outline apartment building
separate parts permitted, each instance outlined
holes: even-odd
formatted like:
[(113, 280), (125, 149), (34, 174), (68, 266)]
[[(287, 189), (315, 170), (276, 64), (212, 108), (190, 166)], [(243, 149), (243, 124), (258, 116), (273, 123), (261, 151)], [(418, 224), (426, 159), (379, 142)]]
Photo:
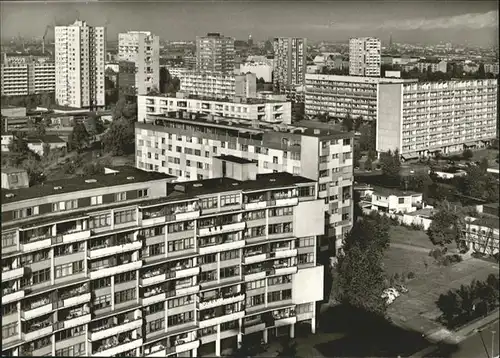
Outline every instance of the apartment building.
[(496, 137), (497, 129), (497, 80), (493, 79), (484, 80), (457, 80), (441, 82), (393, 83), (380, 84), (378, 92), (376, 151), (381, 152), (398, 149), (405, 159), (424, 157), (440, 152), (444, 154), (462, 151), (467, 148), (478, 148), (486, 146), (490, 141)]
[(191, 113), (209, 114), (220, 117), (241, 118), (261, 122), (265, 122), (277, 124), (282, 123), (287, 124), (291, 124), (291, 103), (285, 101), (260, 99), (254, 98), (235, 98), (232, 100), (219, 100), (212, 98), (207, 98), (184, 94), (179, 92), (174, 96), (163, 95), (147, 96), (138, 96), (137, 104), (138, 106), (138, 121), (143, 122), (147, 120), (149, 114), (159, 114), (182, 111), (185, 115)]
[(256, 97), (256, 75), (252, 73), (248, 73), (236, 75), (227, 73), (217, 72), (184, 71), (179, 74), (180, 84), (180, 90), (187, 93), (200, 96), (218, 98), (250, 97), (251, 98)]
[(485, 63), (484, 65), (485, 73), (491, 73), (495, 75), (498, 75), (499, 73), (499, 63)]
[(105, 107), (105, 73), (106, 33), (104, 27), (91, 27), (84, 21), (78, 20), (68, 26), (55, 26), (55, 45), (56, 101), (59, 105), (80, 108), (98, 109)]
[(402, 66), (402, 69), (407, 72), (409, 72), (414, 69), (416, 69), (421, 72), (440, 72), (447, 73), (447, 65), (448, 65), (447, 61), (441, 60), (432, 60), (426, 59), (428, 60), (419, 60), (414, 62), (410, 62)]
[(287, 90), (287, 88), (300, 86), (304, 85), (307, 62), (307, 42), (306, 38), (288, 38), (282, 37), (280, 38), (275, 38), (273, 43), (274, 55), (273, 85), (275, 92), (282, 93)]
[(167, 67), (167, 69), (172, 78), (177, 77), (177, 78), (181, 78), (182, 74), (185, 72), (189, 71), (190, 70), (186, 67)]
[(351, 38), (349, 42), (349, 74), (352, 76), (359, 76), (380, 77), (381, 55), (381, 44), (380, 39), (368, 37), (363, 37), (361, 38)]
[(55, 91), (55, 66), (54, 62), (46, 61), (38, 61), (35, 59), (21, 62), (5, 62), (0, 65), (1, 77), (1, 96), (21, 96)]
[(468, 218), (465, 228), (463, 231), (463, 238), (462, 243), (470, 250), (484, 254), (491, 255), (498, 255), (500, 247), (500, 234), (499, 220), (498, 216), (489, 215), (485, 215), (480, 218)]
[(316, 264), (316, 237), (323, 233), (323, 200), (317, 197), (317, 182), (285, 173), (258, 175), (252, 163), (242, 163), (226, 158), (217, 163), (225, 177), (184, 183), (172, 183), (172, 176), (123, 167), (107, 170), (107, 174), (46, 183), (42, 186), (16, 189), (10, 186), (28, 182), (27, 175), (13, 171), (2, 172), (2, 199), (2, 356), (52, 356), (137, 357), (218, 355), (247, 339), (268, 340), (284, 334), (294, 336), (296, 323), (310, 323), (313, 333), (316, 325), (315, 303), (323, 298), (323, 267)]
[(209, 33), (205, 36), (200, 36), (196, 38), (196, 70), (204, 72), (208, 71), (211, 72), (215, 72), (232, 73), (234, 69), (234, 60), (235, 56), (234, 43), (234, 38), (224, 36), (219, 33)]
[(383, 83), (406, 83), (417, 82), (416, 79), (405, 80), (397, 78), (363, 77), (359, 76), (326, 75), (317, 74), (306, 74), (305, 97), (305, 111), (306, 115), (313, 117), (323, 113), (328, 113), (331, 117), (342, 118), (349, 114), (353, 117), (357, 117), (361, 116), (364, 120), (375, 121), (377, 114), (377, 95), (379, 85)]
[(325, 234), (331, 238), (335, 237), (337, 249), (341, 246), (344, 235), (352, 226), (352, 192), (353, 170), (352, 164), (353, 142), (352, 133), (336, 132), (326, 127), (306, 121), (299, 126), (275, 125), (243, 119), (215, 117), (210, 115), (187, 116), (168, 114), (164, 115), (148, 115), (147, 123), (136, 123), (135, 133), (136, 143), (136, 166), (141, 169), (167, 173), (177, 176), (179, 181), (210, 178), (215, 177), (214, 156), (229, 155), (257, 162), (259, 173), (287, 172), (294, 175), (299, 175), (319, 182), (319, 197), (325, 201), (324, 209), (327, 214)]
[(247, 73), (249, 72), (255, 74), (257, 79), (263, 79), (267, 83), (272, 83), (273, 69), (273, 65), (266, 62), (247, 62), (240, 64), (240, 70), (239, 68), (240, 73)]
[(160, 85), (160, 66), (159, 62), (160, 52), (159, 37), (154, 35), (150, 32), (138, 31), (128, 31), (130, 32), (118, 34), (118, 61), (125, 61), (135, 63), (135, 89), (137, 94), (146, 94), (155, 88), (159, 91)]

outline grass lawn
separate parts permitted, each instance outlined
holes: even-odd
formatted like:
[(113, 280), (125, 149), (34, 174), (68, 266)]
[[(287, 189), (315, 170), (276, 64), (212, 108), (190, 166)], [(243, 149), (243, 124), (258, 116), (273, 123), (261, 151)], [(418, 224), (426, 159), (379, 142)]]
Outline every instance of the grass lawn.
[(425, 274), (435, 266), (434, 259), (425, 252), (413, 251), (405, 249), (391, 247), (387, 249), (383, 262), (385, 271), (388, 276), (396, 274), (402, 275), (403, 274), (407, 275), (409, 272), (413, 272), (417, 278)]
[(473, 151), (474, 155), (473, 156), (473, 161), (480, 161), (482, 158), (487, 157), (489, 161), (493, 161), (494, 162), (498, 154), (498, 150), (492, 149), (479, 149), (481, 150)]
[(390, 233), (390, 237), (391, 243), (398, 243), (410, 245), (420, 247), (428, 248), (430, 251), (434, 246), (428, 237), (426, 233), (422, 230), (412, 230), (407, 228), (403, 226), (397, 226), (393, 225), (395, 226), (391, 226)]

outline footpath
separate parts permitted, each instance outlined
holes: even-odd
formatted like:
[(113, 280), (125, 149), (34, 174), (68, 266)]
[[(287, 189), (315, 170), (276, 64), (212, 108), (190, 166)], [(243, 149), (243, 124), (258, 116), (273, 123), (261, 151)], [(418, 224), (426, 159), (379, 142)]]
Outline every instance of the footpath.
[(425, 334), (423, 336), (434, 344), (412, 355), (412, 358), (422, 357), (436, 350), (439, 343), (457, 344), (464, 340), (481, 328), (489, 325), (499, 319), (499, 310), (497, 309), (484, 318), (479, 319), (456, 331), (452, 331), (442, 328), (434, 330)]

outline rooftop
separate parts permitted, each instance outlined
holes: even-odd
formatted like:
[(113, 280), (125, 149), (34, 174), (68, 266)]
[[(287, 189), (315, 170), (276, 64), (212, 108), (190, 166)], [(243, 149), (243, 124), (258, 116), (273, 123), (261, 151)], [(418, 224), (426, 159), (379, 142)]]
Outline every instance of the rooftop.
[(241, 97), (235, 98), (220, 98), (201, 96), (193, 94), (180, 92), (179, 95), (167, 94), (141, 95), (139, 97), (159, 97), (170, 98), (180, 100), (188, 100), (188, 99), (205, 101), (212, 102), (216, 102), (236, 104), (264, 105), (268, 103), (277, 103), (275, 104), (284, 103), (288, 102), (276, 99), (252, 98), (245, 98)]
[[(2, 189), (2, 204), (17, 202), (30, 199), (63, 193), (75, 192), (83, 190), (114, 186), (147, 181), (175, 178), (174, 176), (162, 173), (144, 171), (130, 166), (111, 167), (117, 173), (95, 175), (88, 177), (75, 177), (70, 180), (66, 179), (47, 181), (42, 184), (35, 185), (28, 188), (9, 190)], [(6, 197), (6, 194), (14, 194), (14, 197)], [(95, 182), (85, 182), (90, 179), (95, 179)], [(60, 189), (53, 189), (60, 186)]]
[(254, 161), (244, 158), (231, 155), (221, 155), (216, 157), (214, 157), (223, 160), (240, 164), (245, 164), (254, 163)]
[(306, 79), (315, 80), (326, 80), (334, 82), (364, 83), (372, 84), (385, 83), (407, 83), (418, 82), (418, 79), (404, 79), (398, 78), (366, 77), (360, 76), (338, 75), (314, 74), (306, 74)]
[(391, 195), (400, 196), (408, 196), (421, 195), (423, 194), (412, 191), (404, 191), (398, 188), (389, 188), (377, 186), (373, 186), (373, 190), (376, 195), (386, 196), (386, 197)]
[(486, 215), (483, 215), (482, 217), (472, 222), (473, 225), (483, 226), (495, 229), (499, 229), (500, 227), (500, 223), (498, 219), (498, 217)]
[(37, 137), (27, 137), (26, 141), (30, 143), (38, 142), (51, 143), (66, 143), (64, 140), (59, 137), (55, 135), (43, 135), (45, 136)]

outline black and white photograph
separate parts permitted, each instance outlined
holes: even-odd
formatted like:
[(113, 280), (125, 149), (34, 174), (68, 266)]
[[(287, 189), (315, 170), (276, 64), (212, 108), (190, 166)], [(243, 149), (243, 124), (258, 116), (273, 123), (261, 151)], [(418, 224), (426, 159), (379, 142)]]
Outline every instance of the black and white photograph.
[(1, 357), (132, 357), (341, 358), (346, 357), (421, 358), (500, 358), (500, 337), (500, 208), (498, 87), (499, 67), (499, 2), (489, 0), (0, 0), (1, 156)]

